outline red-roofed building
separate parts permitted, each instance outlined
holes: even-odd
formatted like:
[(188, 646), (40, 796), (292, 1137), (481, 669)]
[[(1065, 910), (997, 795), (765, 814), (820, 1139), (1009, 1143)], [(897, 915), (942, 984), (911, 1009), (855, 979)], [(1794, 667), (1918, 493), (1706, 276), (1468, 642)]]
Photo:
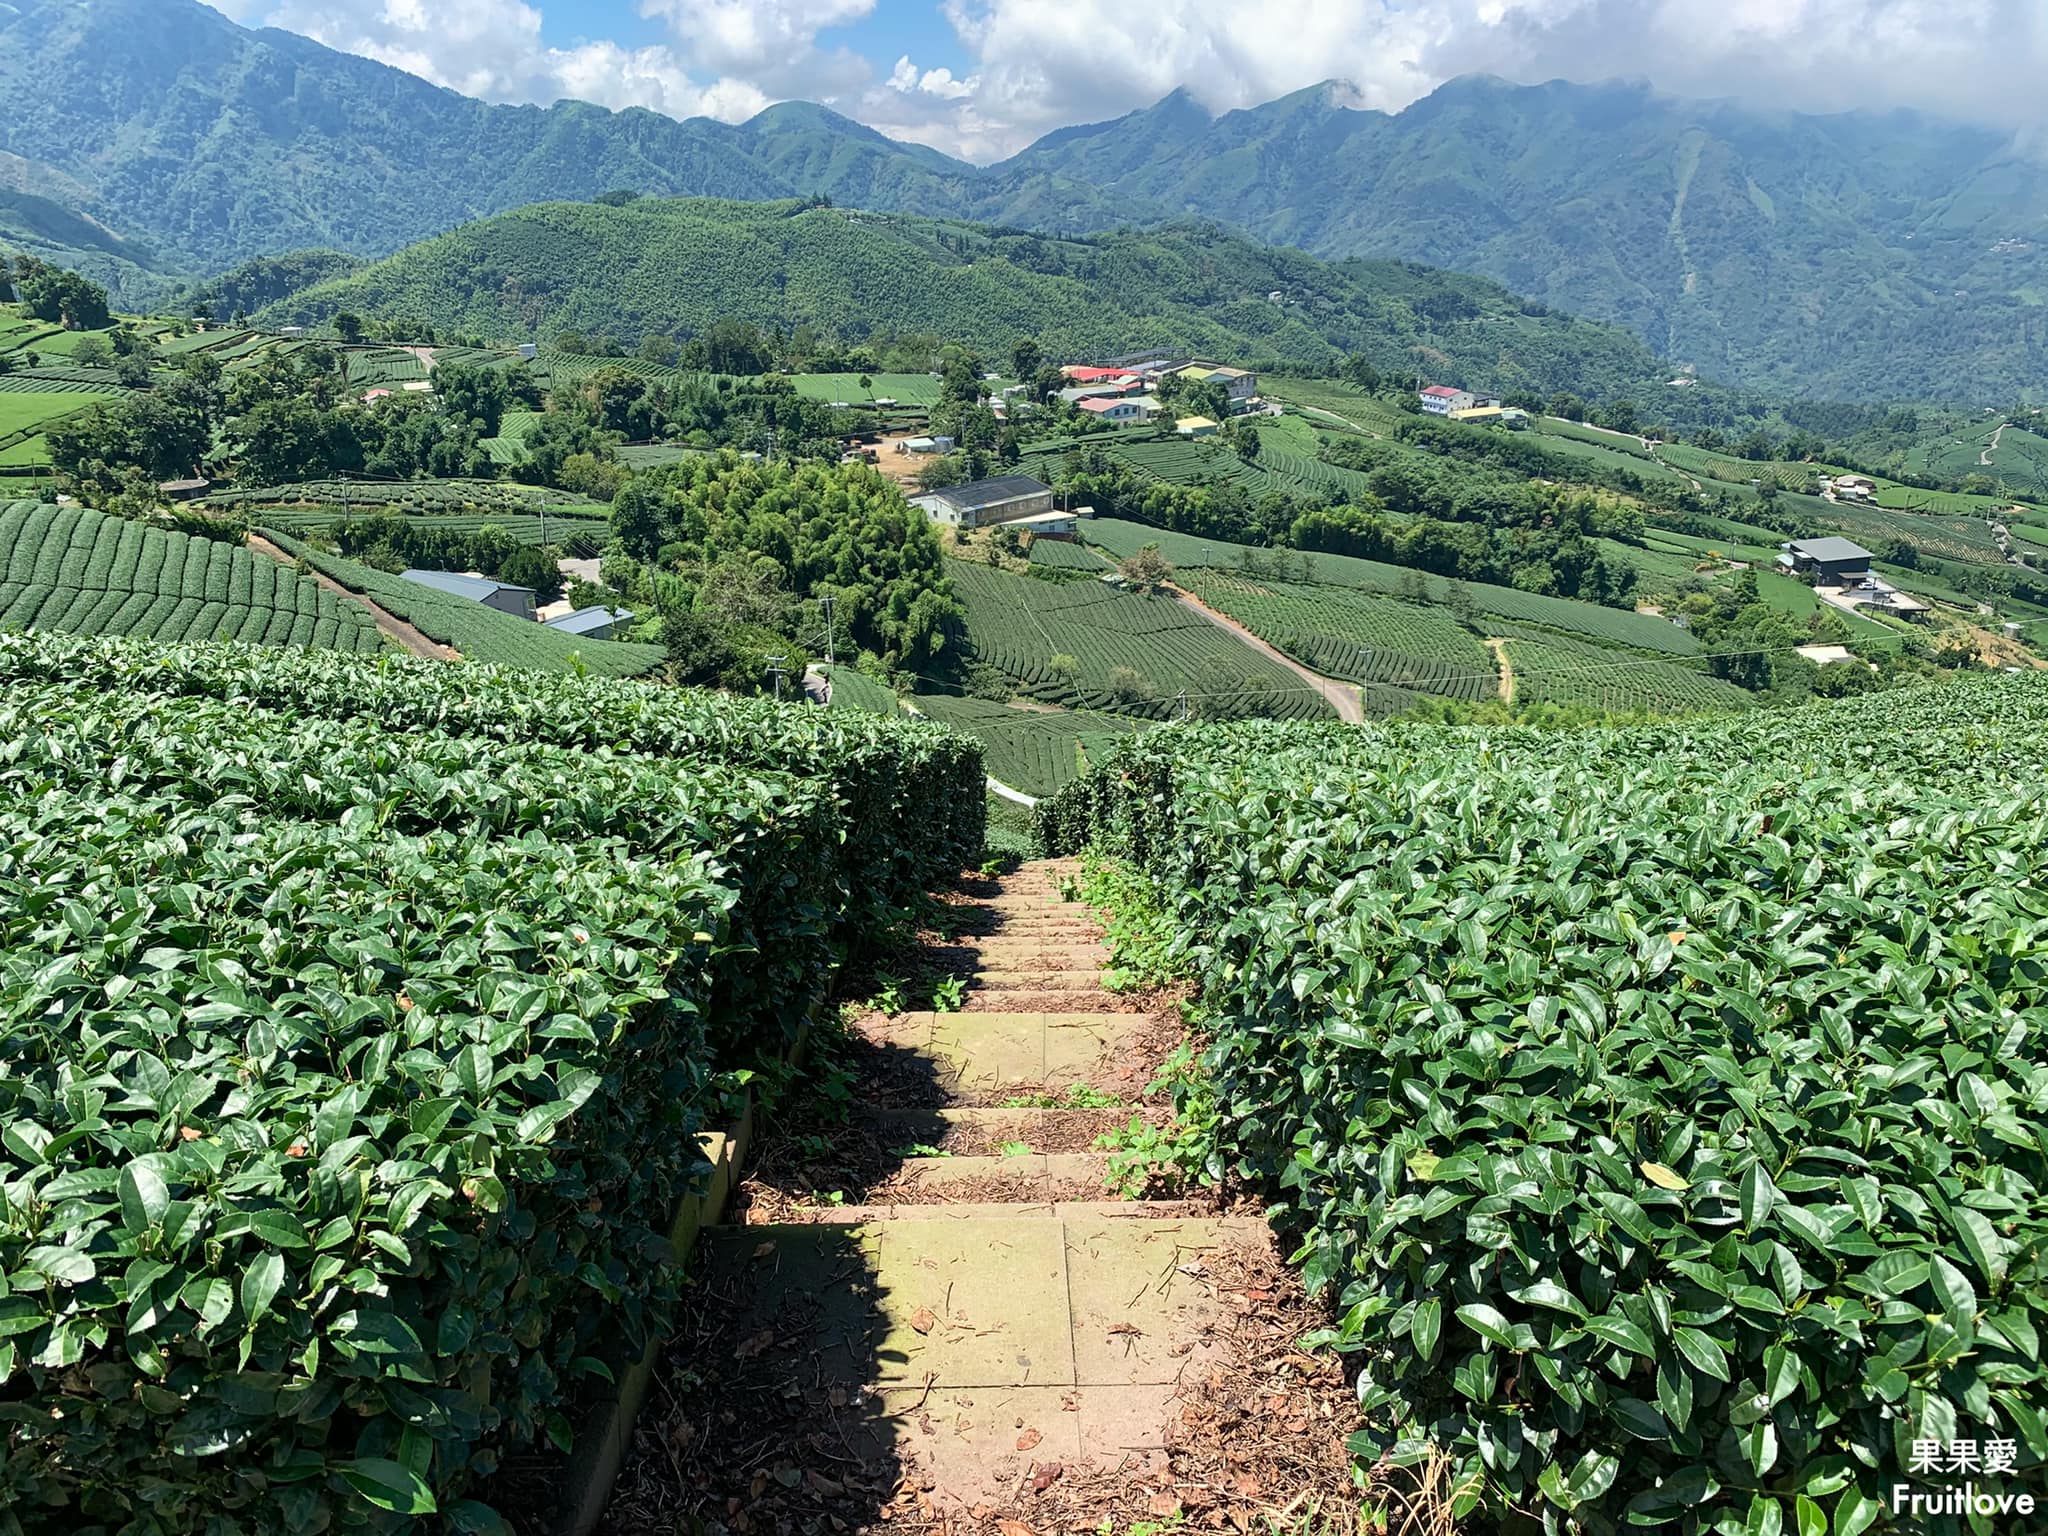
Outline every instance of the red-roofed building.
[(1423, 411), (1431, 414), (1448, 415), (1454, 411), (1471, 408), (1476, 402), (1476, 397), (1468, 392), (1440, 385), (1433, 385), (1419, 390), (1419, 397)]
[(1129, 369), (1075, 365), (1069, 365), (1062, 370), (1068, 377), (1077, 383), (1125, 382), (1134, 383), (1139, 382), (1139, 376)]

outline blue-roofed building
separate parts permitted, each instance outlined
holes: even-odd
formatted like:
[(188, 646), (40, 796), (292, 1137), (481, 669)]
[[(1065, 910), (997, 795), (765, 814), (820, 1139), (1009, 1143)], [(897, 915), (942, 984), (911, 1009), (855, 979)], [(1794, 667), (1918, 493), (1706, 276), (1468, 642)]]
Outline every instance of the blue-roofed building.
[(410, 569), (402, 573), (404, 579), (438, 591), (466, 598), (513, 616), (531, 620), (536, 617), (536, 592), (530, 588), (483, 577), (450, 572)]
[(630, 610), (600, 606), (592, 606), (576, 610), (547, 621), (546, 626), (578, 637), (594, 639), (610, 639), (618, 629), (630, 623), (635, 616)]

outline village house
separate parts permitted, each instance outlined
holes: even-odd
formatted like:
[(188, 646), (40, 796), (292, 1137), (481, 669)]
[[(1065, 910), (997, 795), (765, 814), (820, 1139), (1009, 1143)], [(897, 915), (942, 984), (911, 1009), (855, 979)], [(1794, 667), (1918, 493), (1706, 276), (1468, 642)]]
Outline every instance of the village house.
[(1078, 401), (1077, 406), (1082, 412), (1096, 420), (1119, 424), (1130, 424), (1144, 420), (1147, 412), (1139, 399), (1117, 396), (1092, 396)]
[(1181, 377), (1200, 383), (1214, 382), (1221, 385), (1234, 411), (1257, 396), (1257, 374), (1249, 370), (1196, 362), (1175, 370)]
[(1176, 429), (1179, 434), (1190, 438), (1213, 436), (1218, 432), (1218, 425), (1213, 419), (1202, 416), (1192, 416), (1178, 419), (1176, 423)]
[(966, 530), (1019, 521), (1052, 510), (1052, 490), (1031, 476), (1011, 475), (931, 490), (908, 498), (911, 504), (925, 511), (933, 521)]
[(1441, 385), (1430, 385), (1419, 390), (1419, 398), (1422, 408), (1426, 413), (1448, 417), (1455, 412), (1474, 408), (1478, 404), (1477, 397), (1468, 392)]
[(1827, 488), (1835, 499), (1862, 502), (1874, 502), (1877, 494), (1877, 485), (1870, 477), (1852, 474), (1833, 477)]

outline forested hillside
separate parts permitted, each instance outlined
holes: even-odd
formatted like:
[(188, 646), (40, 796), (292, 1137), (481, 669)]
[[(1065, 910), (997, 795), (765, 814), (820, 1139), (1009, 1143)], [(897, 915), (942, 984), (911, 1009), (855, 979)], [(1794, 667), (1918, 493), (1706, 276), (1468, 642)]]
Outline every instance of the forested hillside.
[(1759, 387), (1831, 399), (1947, 397), (2000, 406), (2036, 385), (2048, 356), (2048, 320), (2035, 297), (2045, 269), (2038, 231), (2048, 206), (2048, 171), (1999, 134), (1897, 114), (1816, 116), (1662, 97), (1639, 85), (1516, 85), (1476, 78), (1454, 81), (1396, 115), (1350, 109), (1346, 89), (1328, 84), (1213, 120), (1184, 93), (1110, 123), (1058, 132), (995, 170), (1080, 179), (1128, 204), (1196, 213), (1327, 256), (1393, 255), (1487, 275), (1532, 298), (1631, 327), (1676, 363)]
[(1019, 335), (1036, 336), (1052, 354), (1097, 355), (1156, 346), (1194, 349), (1221, 359), (1331, 364), (1343, 354), (1364, 353), (1386, 367), (1442, 371), (1494, 389), (1573, 389), (1598, 395), (1661, 386), (1664, 365), (1624, 330), (1527, 312), (1518, 298), (1486, 281), (1389, 262), (1322, 263), (1296, 252), (1270, 249), (1210, 227), (1182, 226), (1063, 240), (977, 226), (806, 205), (644, 198), (628, 205), (548, 204), (520, 209), (428, 241), (346, 278), (314, 287), (262, 313), (266, 323), (320, 323), (343, 311), (495, 336), (604, 332), (630, 344), (650, 334), (696, 335), (721, 319), (787, 329), (805, 325), (847, 341), (903, 333), (930, 334), (1000, 353)]

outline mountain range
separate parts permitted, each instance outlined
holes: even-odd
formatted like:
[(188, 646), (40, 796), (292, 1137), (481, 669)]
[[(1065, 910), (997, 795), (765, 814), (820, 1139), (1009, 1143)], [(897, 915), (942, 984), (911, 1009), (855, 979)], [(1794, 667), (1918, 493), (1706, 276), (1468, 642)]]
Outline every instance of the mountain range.
[(0, 0), (0, 241), (82, 267), (137, 303), (252, 256), (320, 248), (371, 258), (529, 202), (592, 198), (609, 190), (753, 200), (828, 197), (836, 203), (1067, 235), (1198, 217), (1326, 257), (1397, 257), (1488, 276), (1544, 304), (1627, 326), (1676, 366), (1779, 393), (1851, 399), (1942, 398), (1997, 405), (2034, 392), (2048, 365), (2048, 170), (1993, 132), (1902, 114), (1815, 115), (1671, 99), (1634, 84), (1517, 86), (1482, 78), (1457, 79), (1397, 114), (1356, 109), (1337, 83), (1215, 117), (1184, 92), (1111, 122), (1060, 129), (1008, 160), (984, 168), (890, 139), (816, 104), (785, 102), (740, 125), (564, 102), (548, 108), (486, 104), (284, 31), (245, 29), (192, 0)]

